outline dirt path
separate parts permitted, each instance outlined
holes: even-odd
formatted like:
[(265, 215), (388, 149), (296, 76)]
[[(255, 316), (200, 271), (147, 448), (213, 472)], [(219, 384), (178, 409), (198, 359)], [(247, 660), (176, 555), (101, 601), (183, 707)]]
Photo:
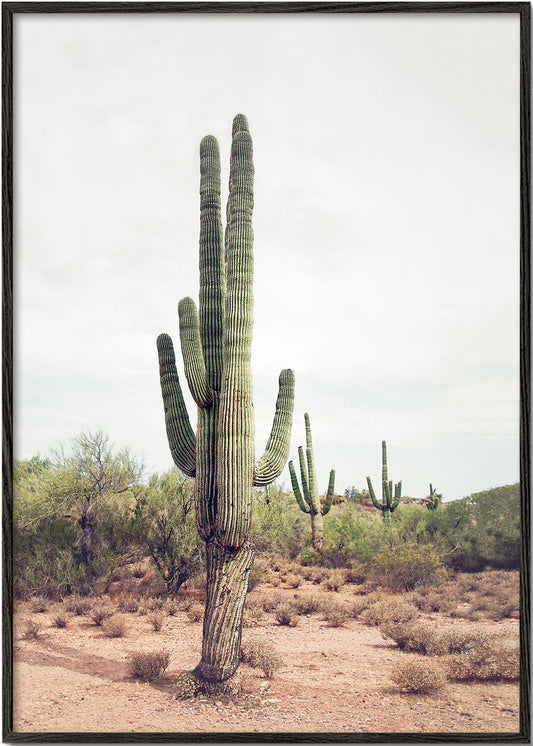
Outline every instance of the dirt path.
[[(450, 684), (437, 696), (403, 695), (389, 679), (394, 667), (408, 655), (400, 651), (374, 627), (368, 627), (353, 618), (338, 628), (327, 627), (318, 614), (301, 617), (296, 627), (282, 627), (268, 613), (258, 625), (244, 630), (244, 641), (254, 638), (271, 641), (283, 657), (283, 665), (269, 682), (260, 670), (241, 665), (244, 694), (239, 698), (176, 700), (174, 682), (177, 671), (190, 669), (199, 661), (201, 645), (201, 623), (191, 623), (184, 611), (167, 617), (160, 633), (152, 630), (147, 617), (124, 612), (128, 635), (121, 638), (109, 638), (86, 617), (73, 617), (63, 630), (52, 625), (61, 603), (50, 604), (46, 613), (34, 614), (26, 602), (17, 606), (15, 633), (14, 727), (17, 732), (189, 732), (396, 733), (518, 733), (519, 685), (507, 683), (475, 684)], [(172, 657), (164, 679), (157, 684), (142, 683), (128, 676), (127, 656), (139, 650), (166, 650)], [(22, 631), (27, 618), (38, 621), (43, 627), (36, 639), (23, 639)], [(512, 635), (517, 633), (517, 622), (509, 620), (503, 623)]]

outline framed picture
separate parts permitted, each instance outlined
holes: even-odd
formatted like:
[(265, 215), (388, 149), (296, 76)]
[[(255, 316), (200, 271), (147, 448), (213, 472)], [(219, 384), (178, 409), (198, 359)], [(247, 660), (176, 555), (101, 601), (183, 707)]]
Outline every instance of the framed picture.
[(530, 3), (312, 2), (250, 3), (6, 2), (2, 4), (3, 104), (3, 291), (4, 741), (529, 741), (529, 693), (530, 34)]

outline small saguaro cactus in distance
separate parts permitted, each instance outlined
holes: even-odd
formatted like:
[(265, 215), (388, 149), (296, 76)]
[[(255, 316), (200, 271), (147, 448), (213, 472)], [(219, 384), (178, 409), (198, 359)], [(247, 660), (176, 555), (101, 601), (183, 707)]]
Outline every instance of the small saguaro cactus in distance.
[(401, 498), (401, 481), (394, 486), (394, 497), (393, 494), (393, 481), (388, 479), (387, 458), (386, 441), (382, 441), (382, 493), (383, 501), (381, 504), (376, 498), (370, 477), (366, 478), (371, 498), (375, 507), (382, 511), (383, 520), (386, 524), (390, 522), (391, 515), (398, 506)]
[(334, 489), (335, 471), (331, 469), (328, 488), (324, 504), (321, 504), (317, 486), (309, 415), (305, 412), (306, 444), (306, 456), (304, 457), (303, 446), (298, 447), (302, 487), (301, 491), (294, 466), (292, 461), (288, 462), (292, 486), (295, 497), (301, 510), (310, 515), (313, 547), (319, 551), (323, 549), (323, 516), (328, 513), (331, 507)]
[(442, 500), (442, 494), (438, 494), (430, 482), (430, 494), (425, 498), (425, 502), (426, 508), (430, 510), (434, 510), (438, 508)]
[(176, 368), (172, 340), (167, 334), (160, 335), (157, 341), (166, 426), (171, 453), (176, 464), (184, 473), (195, 478), (194, 495), (198, 533), (206, 544), (207, 578), (207, 597), (203, 628), (202, 659), (193, 673), (204, 683), (218, 685), (232, 676), (239, 665), (243, 610), (255, 548), (249, 540), (253, 487), (269, 484), (279, 476), (288, 458), (294, 398), (294, 373), (289, 369), (281, 371), (274, 421), (264, 455), (254, 464), (254, 424), (252, 393), (251, 356), (253, 317), (253, 232), (252, 228), (253, 180), (252, 142), (246, 117), (237, 114), (233, 123), (226, 229), (223, 233), (220, 211), (220, 163), (218, 141), (211, 135), (204, 137), (200, 146), (200, 279), (199, 314), (192, 299), (184, 298), (178, 305), (180, 338), (186, 376), (192, 396), (198, 406), (197, 433), (193, 432), (185, 406)]

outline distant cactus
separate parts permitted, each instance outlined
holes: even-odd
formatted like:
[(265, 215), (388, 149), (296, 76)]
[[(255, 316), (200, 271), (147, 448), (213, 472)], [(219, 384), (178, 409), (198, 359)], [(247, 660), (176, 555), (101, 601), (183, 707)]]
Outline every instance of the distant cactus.
[(367, 477), (367, 483), (372, 501), (375, 507), (382, 511), (383, 520), (386, 524), (390, 522), (391, 515), (398, 506), (401, 498), (401, 481), (394, 486), (394, 498), (393, 495), (393, 482), (388, 480), (387, 460), (386, 441), (382, 441), (382, 492), (383, 502), (381, 503), (377, 500), (375, 494), (370, 477)]
[(430, 494), (425, 499), (425, 504), (427, 509), (432, 510), (437, 509), (442, 501), (442, 494), (437, 494), (431, 483), (430, 484)]
[(306, 442), (306, 457), (305, 459), (302, 445), (298, 448), (302, 486), (301, 491), (292, 460), (289, 464), (289, 468), (292, 486), (295, 497), (301, 510), (310, 515), (313, 547), (320, 551), (323, 547), (323, 516), (329, 512), (332, 503), (334, 488), (335, 472), (332, 468), (330, 472), (329, 484), (324, 504), (322, 505), (319, 497), (315, 473), (314, 459), (309, 415), (305, 412)]
[(288, 456), (294, 397), (294, 373), (290, 370), (281, 371), (274, 421), (264, 455), (254, 464), (254, 420), (252, 396), (251, 353), (253, 318), (253, 232), (252, 228), (253, 180), (252, 142), (246, 117), (238, 114), (233, 120), (227, 223), (224, 235), (220, 213), (220, 164), (218, 141), (212, 136), (203, 137), (200, 147), (200, 281), (199, 314), (192, 299), (186, 298), (179, 302), (180, 338), (186, 376), (191, 393), (198, 407), (197, 433), (192, 430), (177, 375), (173, 345), (169, 335), (161, 334), (157, 341), (167, 434), (172, 455), (177, 466), (186, 474), (195, 478), (194, 496), (198, 532), (206, 544), (207, 570), (207, 599), (203, 627), (202, 659), (194, 672), (202, 681), (217, 683), (228, 679), (238, 667), (244, 605), (255, 548), (249, 540), (253, 487), (269, 484), (280, 475)]

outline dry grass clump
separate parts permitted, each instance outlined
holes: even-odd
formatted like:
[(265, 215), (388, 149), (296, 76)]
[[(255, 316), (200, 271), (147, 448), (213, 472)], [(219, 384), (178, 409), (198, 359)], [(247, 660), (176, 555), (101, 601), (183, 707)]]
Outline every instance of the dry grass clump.
[(54, 626), (60, 629), (61, 629), (66, 627), (68, 623), (68, 619), (66, 615), (62, 613), (58, 613), (60, 614), (56, 615), (53, 621)]
[(363, 623), (369, 626), (378, 626), (386, 622), (407, 622), (416, 618), (419, 613), (416, 607), (411, 603), (401, 600), (394, 596), (384, 595), (377, 592), (371, 600), (372, 593), (368, 598), (369, 604), (368, 608), (361, 612), (360, 619)]
[(241, 660), (252, 667), (261, 669), (266, 678), (271, 679), (275, 673), (281, 666), (283, 661), (276, 649), (272, 644), (258, 639), (247, 641), (241, 648)]
[(156, 611), (149, 615), (148, 620), (150, 624), (155, 632), (160, 632), (163, 626), (164, 621), (165, 617), (164, 613), (161, 611)]
[(140, 603), (138, 598), (133, 597), (128, 595), (129, 596), (122, 596), (117, 599), (117, 607), (121, 612), (126, 613), (134, 613), (138, 611)]
[(423, 694), (433, 694), (439, 691), (445, 686), (446, 678), (442, 670), (429, 660), (411, 659), (400, 662), (391, 675), (391, 680), (400, 687), (401, 690), (408, 693)]
[(356, 598), (351, 601), (348, 608), (350, 615), (354, 618), (358, 618), (364, 610), (365, 610), (369, 607), (369, 603), (365, 597), (361, 596), (356, 596)]
[(256, 626), (264, 617), (263, 601), (259, 598), (253, 598), (247, 597), (244, 609), (243, 620), (243, 625), (246, 627)]
[(42, 629), (42, 624), (32, 619), (29, 619), (25, 621), (23, 628), (23, 635), (24, 639), (37, 639)]
[(449, 678), (456, 681), (498, 681), (502, 680), (515, 681), (520, 677), (519, 646), (509, 641), (503, 640), (500, 636), (480, 634), (476, 640), (465, 651), (450, 655), (446, 662), (446, 668)]
[(122, 617), (116, 617), (105, 620), (102, 625), (102, 629), (105, 636), (109, 638), (119, 638), (124, 637), (127, 633), (127, 627), (125, 621)]
[(400, 649), (409, 652), (415, 652), (423, 654), (428, 654), (434, 641), (435, 633), (433, 629), (421, 623), (412, 621), (410, 622), (384, 622), (379, 627), (383, 637), (392, 639)]
[(202, 621), (204, 614), (204, 606), (199, 603), (193, 603), (190, 607), (187, 612), (188, 617), (191, 622), (196, 623)]
[(293, 603), (294, 608), (297, 614), (302, 615), (306, 615), (318, 612), (322, 609), (323, 603), (322, 598), (316, 593), (298, 596)]
[(282, 602), (275, 608), (274, 613), (276, 619), (280, 625), (293, 627), (297, 626), (299, 619), (294, 605), (290, 603), (284, 603)]
[(43, 598), (35, 598), (31, 603), (30, 607), (32, 612), (37, 613), (44, 613), (48, 611), (48, 607)]
[(131, 654), (127, 661), (127, 666), (129, 674), (144, 681), (152, 682), (160, 678), (168, 666), (170, 661), (170, 654), (166, 651), (160, 651), (158, 652), (136, 652)]
[(288, 572), (284, 577), (284, 581), (289, 587), (293, 588), (297, 588), (301, 585), (302, 581), (302, 577), (292, 572)]
[(96, 626), (101, 626), (105, 620), (109, 619), (113, 615), (114, 611), (112, 607), (105, 603), (98, 603), (92, 608), (90, 612), (90, 616)]
[(345, 573), (341, 570), (331, 570), (322, 582), (322, 586), (329, 591), (333, 591), (337, 592), (345, 583)]
[(93, 602), (89, 598), (77, 595), (72, 595), (64, 600), (64, 607), (67, 612), (70, 612), (77, 616), (89, 615), (93, 606)]
[(350, 616), (348, 609), (338, 602), (334, 601), (331, 601), (323, 605), (323, 609), (324, 619), (330, 627), (341, 627), (347, 621)]

